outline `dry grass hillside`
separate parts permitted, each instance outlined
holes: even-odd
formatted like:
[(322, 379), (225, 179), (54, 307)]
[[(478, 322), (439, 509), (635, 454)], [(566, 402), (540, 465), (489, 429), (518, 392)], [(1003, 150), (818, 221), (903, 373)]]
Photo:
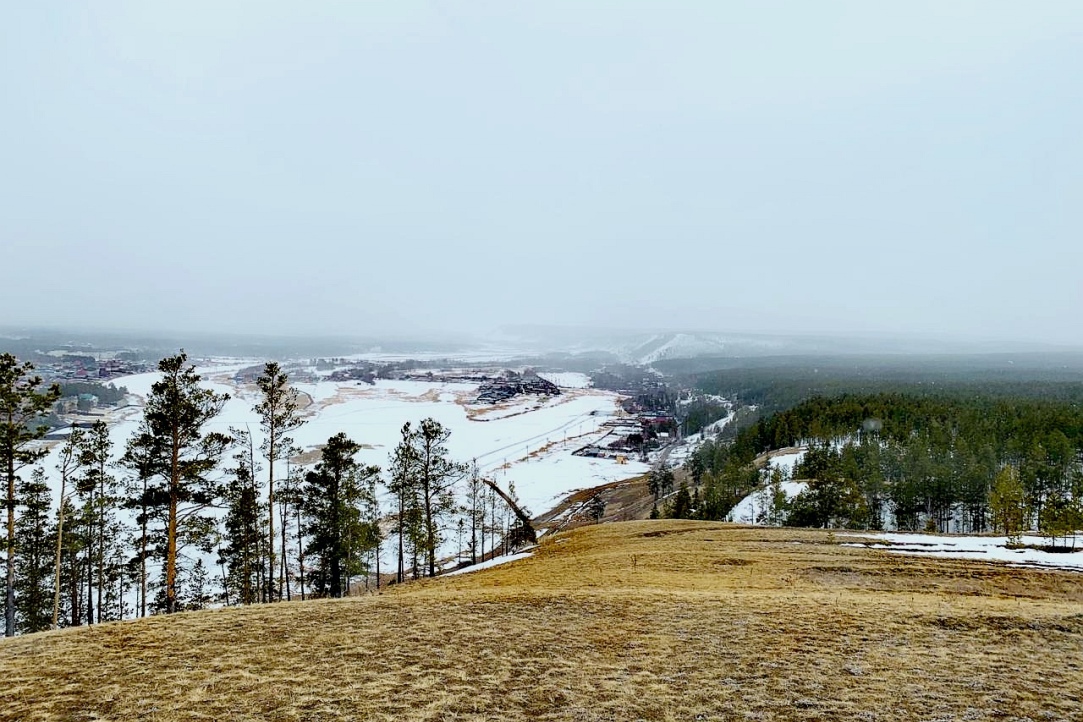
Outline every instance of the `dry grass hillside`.
[(667, 521), (612, 524), (577, 529), (547, 541), (532, 558), (490, 570), (400, 587), (377, 596), (185, 614), (19, 638), (0, 643), (0, 718), (10, 720), (876, 720), (1083, 720), (1083, 577), (1067, 573), (1009, 568), (985, 563), (903, 557), (835, 544), (827, 534)]

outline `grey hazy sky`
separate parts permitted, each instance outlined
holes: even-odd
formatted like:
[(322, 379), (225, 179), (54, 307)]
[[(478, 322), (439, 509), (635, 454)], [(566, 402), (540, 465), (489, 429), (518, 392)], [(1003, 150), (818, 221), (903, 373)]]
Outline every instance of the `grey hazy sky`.
[(355, 334), (489, 328), (506, 323), (687, 327), (738, 331), (954, 335), (1083, 343), (1083, 1), (731, 2), (390, 1), (386, 2), (35, 2), (4, 2), (0, 19), (0, 323), (225, 331)]

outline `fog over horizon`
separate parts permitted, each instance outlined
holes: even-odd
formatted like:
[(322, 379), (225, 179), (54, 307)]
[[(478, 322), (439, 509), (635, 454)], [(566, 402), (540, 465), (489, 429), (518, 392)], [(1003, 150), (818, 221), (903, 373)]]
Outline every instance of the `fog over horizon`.
[(8, 3), (0, 13), (0, 326), (359, 337), (482, 334), (510, 326), (944, 339), (1083, 346), (1083, 2), (950, 2), (555, 2), (528, 4), (396, 1), (367, 3)]

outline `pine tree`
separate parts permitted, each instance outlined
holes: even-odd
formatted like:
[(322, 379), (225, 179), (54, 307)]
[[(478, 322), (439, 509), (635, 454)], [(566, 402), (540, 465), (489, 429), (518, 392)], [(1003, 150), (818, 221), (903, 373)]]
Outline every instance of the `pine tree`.
[[(125, 609), (124, 604), (125, 591), (133, 577), (129, 572), (129, 559), (126, 555), (130, 549), (131, 535), (132, 529), (122, 522), (116, 513), (109, 515), (98, 539), (98, 553), (102, 555), (102, 561), (100, 565), (98, 582), (102, 595), (98, 603), (97, 613), (99, 622), (120, 620), (124, 618)], [(119, 496), (113, 496), (114, 500), (119, 500)]]
[(666, 516), (677, 519), (690, 518), (692, 510), (692, 499), (686, 484), (682, 481), (675, 496)]
[(30, 479), (21, 482), (18, 491), (22, 512), (16, 523), (17, 544), (16, 607), (18, 615), (17, 629), (21, 632), (34, 632), (49, 629), (52, 624), (51, 608), (52, 574), (52, 549), (55, 530), (50, 521), (51, 493), (42, 468), (35, 468)]
[(587, 505), (587, 511), (588, 515), (595, 523), (599, 523), (604, 516), (607, 504), (599, 492), (590, 499)]
[(292, 600), (291, 579), (287, 550), (288, 532), (291, 516), (290, 512), (292, 506), (295, 510), (300, 501), (299, 496), (300, 483), (301, 479), (296, 469), (291, 467), (291, 458), (301, 454), (303, 449), (291, 445), (284, 450), (283, 455), (286, 461), (286, 474), (279, 495), (279, 524), (281, 536), (280, 575), (280, 580), (284, 580), (286, 597), (287, 601)]
[(362, 554), (366, 552), (372, 555), (374, 562), (368, 567), (375, 574), (376, 588), (380, 588), (380, 557), (383, 534), (380, 526), (381, 514), (378, 492), (380, 477), (377, 473), (364, 476), (361, 480), (359, 492), (361, 531), (360, 547)]
[(771, 472), (769, 484), (767, 488), (767, 510), (766, 515), (767, 523), (777, 526), (785, 525), (789, 512), (789, 499), (783, 487), (783, 472), (778, 468), (774, 468)]
[(56, 467), (61, 479), (61, 488), (58, 503), (54, 573), (54, 596), (52, 622), (54, 628), (59, 625), (61, 589), (61, 559), (63, 550), (66, 513), (70, 507), (69, 501), (74, 485), (74, 478), (81, 467), (81, 456), (78, 452), (81, 442), (82, 431), (73, 426), (60, 451), (60, 457)]
[(361, 447), (341, 432), (329, 439), (322, 451), (321, 460), (314, 470), (307, 473), (305, 479), (305, 503), (309, 544), (306, 554), (319, 558), (319, 566), (310, 572), (314, 593), (320, 596), (341, 597), (351, 572), (350, 563), (360, 552), (359, 522), (360, 514), (357, 507), (361, 494), (361, 489), (369, 477), (379, 475), (379, 467), (360, 467), (354, 457)]
[(496, 501), (497, 497), (495, 490), (491, 486), (488, 491), (489, 521), (488, 525), (490, 540), (490, 557), (496, 557), (496, 547), (500, 533), (500, 529), (497, 523), (496, 511), (497, 507)]
[(225, 587), (232, 590), (239, 604), (252, 604), (259, 600), (257, 594), (259, 586), (261, 558), (258, 552), (260, 545), (262, 511), (252, 463), (252, 439), (247, 431), (234, 429), (233, 432), (237, 441), (238, 451), (233, 457), (235, 465), (226, 470), (231, 480), (225, 485), (225, 499), (227, 510), (224, 520), (225, 537), (226, 545), (219, 550), (219, 561), (226, 566)]
[(435, 575), (436, 552), (443, 539), (442, 520), (455, 511), (453, 484), (466, 473), (465, 465), (451, 461), (448, 457), (448, 451), (445, 445), (451, 432), (431, 417), (423, 420), (412, 438), (417, 461), (418, 485), (422, 504), (424, 529), (424, 553), (426, 557), (429, 577)]
[(54, 384), (43, 391), (39, 391), (43, 383), (42, 377), (32, 375), (34, 368), (30, 363), (20, 364), (12, 354), (0, 354), (0, 464), (6, 483), (7, 532), (5, 620), (5, 636), (13, 636), (15, 632), (15, 532), (17, 471), (40, 460), (47, 451), (32, 446), (32, 442), (44, 437), (48, 427), (41, 422), (44, 416), (60, 396), (59, 386)]
[(656, 501), (661, 497), (665, 496), (672, 490), (675, 479), (672, 469), (666, 463), (660, 467), (652, 470), (648, 473), (648, 488), (653, 495)]
[(1028, 514), (1025, 491), (1016, 467), (1007, 464), (996, 476), (990, 498), (990, 508), (993, 519), (993, 526), (1002, 530), (1008, 538), (1009, 543), (1016, 544), (1021, 542), (1022, 531), (1025, 527)]
[(120, 459), (120, 464), (135, 473), (127, 480), (125, 508), (136, 512), (135, 521), (138, 527), (138, 534), (136, 538), (136, 553), (133, 561), (138, 562), (139, 599), (138, 616), (145, 617), (147, 613), (148, 574), (147, 562), (152, 553), (150, 523), (160, 519), (162, 509), (167, 505), (168, 495), (164, 481), (167, 474), (166, 457), (163, 439), (144, 431), (128, 440), (124, 456)]
[[(297, 390), (288, 386), (288, 377), (275, 362), (267, 362), (261, 376), (257, 378), (256, 383), (263, 395), (263, 400), (253, 408), (260, 417), (265, 437), (261, 448), (268, 463), (268, 495), (267, 510), (268, 528), (267, 541), (268, 563), (272, 579), (276, 569), (274, 516), (275, 512), (274, 465), (291, 447), (292, 439), (287, 435), (303, 423), (299, 410)], [(277, 595), (272, 594), (270, 600), (281, 599), (282, 589), (285, 582), (285, 569), (284, 564), (279, 571), (279, 582), (277, 586)], [(285, 556), (285, 543), (283, 535), (282, 555)]]
[(85, 585), (85, 595), (83, 599), (84, 608), (80, 611), (89, 626), (94, 623), (94, 600), (93, 591), (94, 573), (94, 530), (96, 526), (96, 515), (93, 502), (94, 490), (93, 481), (88, 485), (85, 478), (78, 478), (76, 488), (80, 501), (78, 520), (80, 524), (73, 524), (71, 532), (80, 537), (83, 554), (81, 562), (84, 568), (83, 581)]
[(188, 579), (185, 610), (199, 610), (207, 608), (213, 601), (213, 596), (209, 593), (210, 579), (202, 559), (198, 559), (194, 565)]
[[(396, 581), (401, 584), (405, 579), (405, 558), (412, 541), (418, 540), (421, 535), (420, 520), (422, 516), (420, 512), (421, 507), (418, 489), (417, 457), (413, 442), (414, 435), (411, 425), (408, 421), (400, 430), (401, 438), (390, 458), (388, 489), (394, 499), (396, 508), (396, 533), (398, 540), (398, 551)], [(414, 575), (416, 579), (416, 553), (414, 553)]]
[[(129, 608), (126, 604), (125, 598), (133, 577), (125, 556), (125, 548), (122, 537), (118, 536), (106, 538), (106, 547), (108, 558), (104, 567), (105, 575), (103, 579), (104, 596), (99, 608), (101, 615), (101, 621), (123, 620)], [(129, 532), (126, 528), (118, 526), (113, 528), (118, 532)]]
[(163, 453), (161, 466), (166, 483), (165, 573), (162, 608), (167, 614), (178, 611), (177, 597), (178, 541), (186, 523), (199, 525), (198, 515), (216, 499), (218, 488), (208, 475), (218, 464), (223, 453), (231, 442), (230, 436), (218, 433), (203, 433), (203, 426), (220, 412), (229, 397), (199, 386), (200, 377), (188, 363), (186, 354), (182, 352), (175, 356), (162, 359), (158, 367), (163, 377), (153, 385), (145, 405), (141, 435), (147, 435), (157, 442), (153, 448)]
[(106, 584), (107, 538), (117, 533), (114, 510), (117, 503), (117, 480), (110, 472), (112, 446), (107, 425), (99, 419), (80, 439), (80, 464), (86, 470), (80, 482), (81, 486), (88, 491), (88, 498), (96, 525), (94, 532), (95, 539), (91, 548), (96, 575), (95, 581), (97, 612), (97, 622), (102, 621), (103, 609), (103, 596)]
[(475, 564), (478, 560), (478, 543), (479, 529), (481, 533), (482, 556), (484, 544), (484, 496), (486, 487), (480, 476), (476, 460), (472, 462), (469, 482), (466, 509), (470, 525), (470, 534), (469, 547), (471, 563)]
[(130, 612), (130, 608), (125, 600), (133, 576), (125, 558), (119, 537), (107, 545), (110, 549), (108, 562), (105, 566), (105, 597), (102, 603), (102, 621), (112, 621), (125, 618)]
[[(279, 495), (279, 499), (283, 507), (284, 516), (292, 516), (296, 533), (298, 572), (297, 579), (299, 583), (301, 599), (305, 599), (304, 537), (304, 532), (302, 516), (303, 512), (303, 497), (302, 488), (304, 476), (302, 468), (294, 466), (290, 468)], [(290, 589), (288, 582), (289, 577), (287, 574), (287, 596)], [(285, 542), (282, 549), (285, 557)], [(285, 530), (285, 522), (282, 529)], [(301, 451), (296, 449), (297, 454)]]
[[(58, 626), (79, 626), (83, 621), (82, 613), (85, 607), (82, 602), (83, 586), (85, 579), (86, 567), (83, 561), (86, 544), (85, 534), (70, 532), (63, 536), (62, 543), (59, 585), (64, 592), (60, 600), (59, 609)], [(80, 511), (68, 497), (64, 502), (64, 517), (71, 520), (71, 528), (77, 530), (85, 527)]]

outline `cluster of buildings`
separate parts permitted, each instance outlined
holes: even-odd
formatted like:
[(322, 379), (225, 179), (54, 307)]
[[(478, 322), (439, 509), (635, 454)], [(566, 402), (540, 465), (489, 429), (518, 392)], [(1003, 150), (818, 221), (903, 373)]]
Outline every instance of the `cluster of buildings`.
[(96, 382), (134, 374), (146, 372), (149, 368), (143, 363), (116, 358), (105, 360), (99, 360), (89, 356), (64, 355), (48, 362), (36, 364), (38, 373), (49, 382), (73, 381)]
[(504, 377), (489, 380), (481, 384), (476, 402), (480, 404), (492, 404), (507, 400), (519, 395), (536, 395), (553, 396), (561, 394), (560, 389), (553, 383), (529, 371), (522, 374), (510, 371)]
[(677, 436), (678, 422), (673, 415), (660, 412), (642, 412), (637, 414), (626, 415), (604, 422), (601, 426), (607, 431), (601, 438), (574, 451), (572, 455), (600, 458), (608, 458), (620, 461), (629, 458), (645, 459), (648, 453), (671, 442)]

